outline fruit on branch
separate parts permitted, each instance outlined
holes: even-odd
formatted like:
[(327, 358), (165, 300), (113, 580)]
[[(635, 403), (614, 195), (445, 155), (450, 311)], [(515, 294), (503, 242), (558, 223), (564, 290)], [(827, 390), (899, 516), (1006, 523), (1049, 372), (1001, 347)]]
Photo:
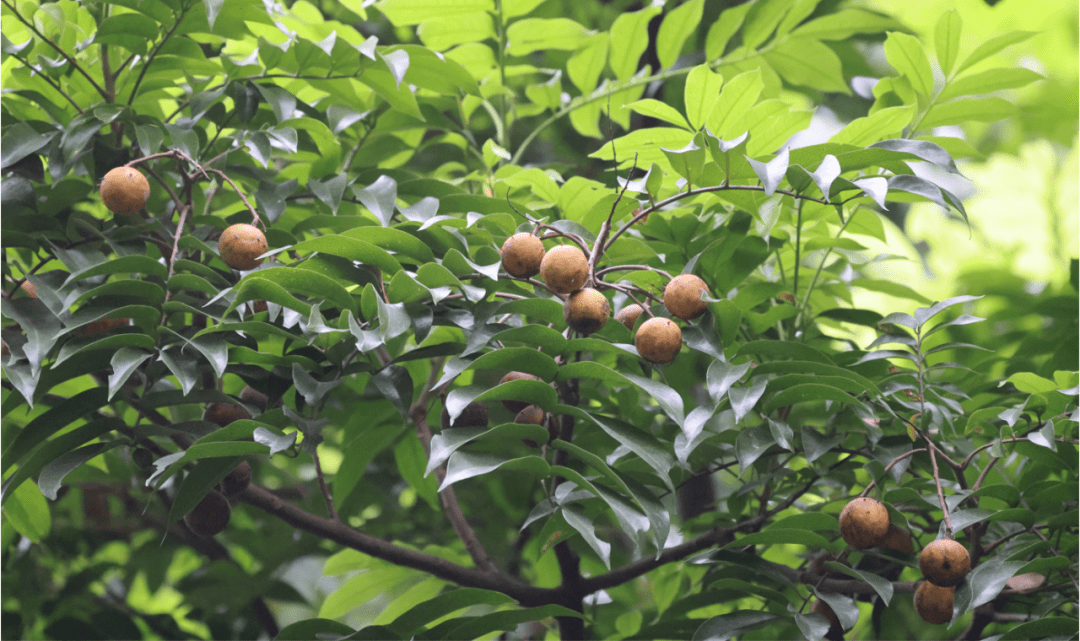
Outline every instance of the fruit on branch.
[(885, 535), (878, 544), (880, 547), (894, 550), (909, 554), (914, 554), (914, 547), (912, 538), (910, 534), (896, 525), (890, 524), (890, 525)]
[[(545, 413), (541, 408), (535, 405), (530, 405), (518, 412), (513, 422), (519, 424), (544, 425)], [(540, 447), (537, 443), (531, 439), (522, 439), (522, 442), (529, 447), (534, 448)]]
[(262, 299), (258, 299), (249, 302), (247, 306), (248, 311), (253, 314), (262, 312), (266, 312), (268, 309), (267, 301)]
[(509, 237), (502, 246), (500, 252), (504, 269), (512, 276), (519, 278), (526, 278), (539, 274), (541, 267), (541, 263), (545, 256), (545, 249), (541, 240), (532, 234), (528, 233), (519, 233)]
[(706, 302), (700, 299), (703, 293), (707, 295), (711, 292), (708, 287), (702, 279), (692, 274), (682, 274), (671, 280), (664, 289), (663, 300), (665, 306), (672, 315), (683, 320), (692, 320), (704, 314), (707, 308)]
[(258, 267), (264, 260), (257, 257), (267, 251), (268, 247), (265, 236), (262, 231), (253, 225), (242, 223), (238, 223), (230, 226), (223, 231), (219, 239), (219, 252), (223, 261), (231, 268), (243, 271), (251, 270)]
[(626, 306), (616, 314), (616, 319), (630, 330), (633, 331), (633, 328), (639, 317), (644, 311), (644, 307), (639, 304), (635, 303)]
[(927, 622), (933, 624), (946, 624), (952, 619), (954, 600), (954, 587), (940, 587), (928, 581), (921, 581), (915, 591), (913, 601), (918, 614)]
[(569, 295), (564, 304), (564, 319), (569, 327), (582, 335), (587, 336), (602, 328), (611, 315), (611, 308), (607, 298), (594, 288), (583, 288)]
[(223, 531), (227, 526), (231, 516), (231, 509), (228, 499), (220, 493), (212, 490), (184, 517), (184, 521), (188, 528), (198, 536), (206, 538), (211, 537)]
[[(516, 380), (541, 380), (539, 376), (517, 371), (511, 371), (502, 377), (499, 382), (499, 385)], [(506, 409), (515, 414), (519, 413), (526, 408), (529, 404), (528, 402), (513, 400), (503, 400), (502, 402)]]
[(114, 329), (121, 327), (125, 327), (130, 325), (131, 318), (108, 318), (91, 322), (78, 328), (75, 332), (80, 336), (87, 337), (105, 333)]
[(247, 410), (240, 405), (222, 402), (208, 404), (204, 411), (203, 420), (216, 424), (220, 427), (224, 427), (237, 420), (248, 419), (252, 418)]
[(919, 559), (920, 570), (929, 582), (941, 587), (953, 587), (959, 585), (970, 571), (971, 567), (971, 562), (969, 553), (965, 547), (954, 540), (948, 539), (938, 539), (927, 545), (920, 554)]
[(241, 392), (239, 397), (242, 402), (255, 406), (261, 411), (266, 411), (268, 404), (268, 397), (263, 393), (249, 386), (246, 386)]
[(878, 501), (867, 497), (859, 497), (849, 502), (842, 511), (839, 520), (841, 535), (848, 544), (857, 549), (864, 549), (879, 545), (888, 532), (890, 524), (889, 515), (885, 506)]
[(535, 405), (529, 405), (516, 414), (514, 422), (520, 424), (542, 425), (544, 421), (544, 411), (539, 407)]
[(486, 408), (480, 401), (473, 401), (467, 405), (451, 424), (449, 412), (444, 405), (440, 418), (440, 424), (443, 429), (469, 427), (486, 427), (489, 422), (489, 416)]
[(579, 248), (569, 245), (560, 245), (545, 254), (540, 265), (540, 273), (546, 283), (550, 288), (558, 293), (567, 294), (577, 291), (584, 285), (588, 277), (589, 269), (588, 261), (584, 253)]
[(100, 185), (100, 191), (103, 202), (109, 210), (115, 213), (127, 215), (136, 214), (145, 206), (150, 194), (149, 183), (143, 174), (133, 167), (121, 166), (113, 169), (106, 173)]
[(35, 285), (28, 280), (24, 280), (21, 284), (20, 287), (29, 297), (34, 298), (38, 298), (38, 295), (36, 294), (37, 288)]
[(243, 492), (250, 484), (252, 473), (251, 465), (246, 461), (241, 461), (222, 481), (222, 492), (228, 497), (236, 496)]
[(681, 328), (668, 318), (656, 317), (642, 323), (635, 336), (635, 345), (640, 355), (647, 360), (655, 364), (664, 365), (673, 362), (681, 349), (682, 341)]

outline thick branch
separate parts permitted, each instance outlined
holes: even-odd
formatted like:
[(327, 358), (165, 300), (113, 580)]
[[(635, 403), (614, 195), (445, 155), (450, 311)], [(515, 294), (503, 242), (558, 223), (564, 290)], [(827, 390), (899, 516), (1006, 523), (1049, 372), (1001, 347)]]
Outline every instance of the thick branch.
[(263, 487), (251, 485), (241, 495), (241, 500), (278, 518), (293, 526), (344, 546), (395, 564), (420, 570), (462, 586), (499, 591), (519, 601), (522, 605), (530, 607), (559, 602), (557, 589), (531, 587), (502, 575), (461, 566), (436, 556), (400, 547), (378, 538), (363, 533), (339, 522), (312, 514), (282, 500)]

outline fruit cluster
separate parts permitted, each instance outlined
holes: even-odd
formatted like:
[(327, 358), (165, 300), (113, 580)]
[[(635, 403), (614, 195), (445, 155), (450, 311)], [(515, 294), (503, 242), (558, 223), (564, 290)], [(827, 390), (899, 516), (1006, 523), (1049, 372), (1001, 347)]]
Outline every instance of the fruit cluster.
[[(959, 543), (951, 539), (938, 539), (925, 546), (919, 555), (919, 567), (926, 580), (919, 583), (914, 594), (914, 605), (919, 615), (926, 621), (933, 624), (945, 624), (953, 618), (953, 591), (964, 579), (971, 569), (971, 561), (968, 551)], [(841, 535), (845, 542), (853, 548), (861, 550), (876, 547), (891, 549), (910, 554), (914, 554), (914, 545), (910, 534), (890, 522), (889, 511), (883, 503), (867, 497), (859, 497), (849, 502), (842, 511), (839, 520)], [(834, 628), (839, 626), (836, 615), (827, 604), (816, 602), (814, 609), (825, 614)]]

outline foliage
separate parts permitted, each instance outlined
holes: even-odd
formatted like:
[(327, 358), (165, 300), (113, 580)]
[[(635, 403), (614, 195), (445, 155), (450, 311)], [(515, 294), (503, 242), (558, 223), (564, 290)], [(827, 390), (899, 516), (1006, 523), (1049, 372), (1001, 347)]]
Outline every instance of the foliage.
[[(584, 3), (567, 0), (347, 0), (339, 3), (165, 0), (37, 3), (2, 0), (4, 275), (3, 488), (4, 636), (34, 638), (316, 638), (492, 638), (502, 632), (558, 638), (835, 638), (811, 599), (827, 602), (853, 638), (1026, 637), (1073, 635), (1077, 625), (1077, 269), (1037, 294), (1009, 272), (970, 278), (937, 303), (886, 271), (895, 254), (876, 252), (913, 202), (934, 205), (942, 223), (982, 229), (951, 186), (981, 153), (964, 136), (969, 123), (1009, 123), (1018, 112), (1009, 92), (1043, 80), (1025, 67), (990, 67), (998, 54), (1034, 35), (1009, 31), (966, 48), (962, 15), (948, 10), (925, 35), (881, 12), (818, 0), (760, 0), (748, 3)], [(680, 324), (685, 346), (673, 364), (655, 367), (637, 355), (632, 331), (613, 319), (587, 338), (567, 331), (560, 298), (538, 278), (514, 279), (500, 269), (499, 246), (519, 231), (587, 250), (591, 283), (619, 309), (635, 301), (668, 318), (661, 292), (673, 275), (695, 273), (709, 285), (706, 315)], [(847, 550), (835, 518), (851, 497), (876, 496), (919, 547), (952, 536), (970, 549), (974, 570), (957, 592), (951, 632), (919, 621), (909, 598), (920, 576), (915, 556), (882, 548)], [(243, 461), (253, 464), (252, 486), (235, 495), (230, 526), (214, 539), (195, 536), (181, 518)], [(152, 193), (141, 216), (112, 215), (94, 191), (105, 171), (126, 164), (149, 175)], [(219, 232), (239, 221), (262, 226), (271, 249), (257, 270), (234, 272), (218, 256)], [(852, 118), (829, 139), (789, 146), (820, 105)], [(528, 401), (546, 412), (543, 426), (517, 423), (499, 400)], [(243, 404), (247, 417), (219, 426), (203, 411), (209, 403)], [(448, 426), (474, 400), (487, 405), (490, 426)], [(888, 295), (889, 308), (863, 304), (867, 293)], [(540, 377), (500, 384), (509, 370)]]

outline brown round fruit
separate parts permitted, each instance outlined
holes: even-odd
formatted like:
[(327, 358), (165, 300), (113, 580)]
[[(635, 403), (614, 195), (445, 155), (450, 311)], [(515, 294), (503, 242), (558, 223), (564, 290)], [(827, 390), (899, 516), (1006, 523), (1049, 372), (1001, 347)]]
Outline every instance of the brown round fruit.
[(504, 269), (512, 276), (519, 278), (526, 278), (539, 274), (541, 267), (541, 263), (545, 255), (545, 249), (541, 240), (537, 237), (529, 233), (520, 233), (509, 237), (502, 246), (500, 252)]
[(684, 320), (692, 320), (704, 314), (708, 306), (701, 298), (702, 294), (708, 295), (710, 291), (702, 279), (692, 274), (682, 274), (671, 280), (664, 289), (663, 301), (665, 306), (672, 315)]
[(249, 419), (252, 417), (245, 408), (240, 405), (222, 402), (208, 404), (204, 412), (203, 419), (221, 427), (225, 427), (235, 421), (245, 419)]
[(954, 595), (954, 588), (937, 586), (928, 581), (921, 581), (916, 589), (913, 599), (914, 605), (919, 615), (927, 622), (933, 624), (944, 624), (950, 621), (953, 613)]
[(489, 422), (489, 416), (486, 408), (480, 401), (475, 401), (468, 404), (457, 417), (455, 421), (451, 424), (449, 412), (444, 406), (440, 418), (440, 422), (442, 429), (470, 427), (486, 427)]
[(540, 273), (547, 285), (557, 293), (566, 294), (576, 291), (584, 285), (588, 277), (589, 266), (586, 256), (579, 248), (569, 245), (560, 245), (547, 252), (542, 259), (540, 267)]
[(564, 319), (569, 327), (582, 335), (587, 336), (602, 328), (611, 315), (611, 308), (607, 298), (600, 292), (592, 288), (583, 288), (569, 295), (564, 304)]
[[(524, 372), (512, 371), (503, 376), (499, 381), (499, 385), (516, 380), (543, 380), (538, 377)], [(512, 400), (503, 400), (502, 403), (509, 411), (515, 414), (519, 413), (530, 404), (527, 402)]]
[[(533, 405), (529, 405), (518, 413), (514, 420), (515, 423), (522, 424), (543, 425), (545, 417), (545, 413), (540, 407)], [(540, 446), (534, 440), (530, 439), (522, 439), (522, 442), (529, 447), (536, 448)]]
[(100, 191), (103, 202), (109, 210), (115, 213), (127, 215), (136, 214), (145, 206), (150, 194), (149, 183), (143, 174), (133, 167), (122, 166), (113, 169), (106, 173), (100, 185)]
[(628, 329), (632, 331), (634, 326), (641, 314), (645, 311), (642, 305), (634, 303), (625, 307), (616, 314), (616, 320), (623, 324)]
[(249, 386), (246, 386), (241, 392), (239, 397), (242, 402), (255, 406), (261, 411), (266, 411), (268, 403), (268, 397), (263, 393)]
[(234, 470), (227, 475), (222, 481), (223, 493), (227, 496), (236, 496), (243, 492), (250, 484), (252, 473), (251, 465), (246, 461), (241, 461)]
[(184, 516), (184, 521), (190, 530), (202, 538), (211, 537), (223, 531), (227, 526), (231, 516), (231, 509), (228, 499), (223, 495), (215, 491), (210, 491), (189, 513)]
[(878, 545), (883, 548), (891, 549), (908, 554), (914, 554), (914, 547), (912, 538), (909, 533), (895, 525), (890, 524), (885, 536), (881, 540)]
[(243, 271), (251, 270), (259, 266), (263, 261), (259, 256), (267, 251), (268, 247), (265, 236), (261, 230), (251, 224), (239, 223), (230, 226), (223, 231), (219, 239), (219, 252), (222, 259), (229, 267)]
[(842, 511), (839, 520), (841, 535), (848, 544), (857, 549), (864, 549), (878, 545), (888, 531), (890, 523), (888, 512), (884, 505), (878, 501), (867, 497), (860, 497), (849, 502)]
[(35, 285), (28, 280), (24, 280), (21, 284), (20, 287), (29, 297), (34, 298), (38, 298), (38, 295), (36, 294), (37, 288)]
[(919, 557), (919, 564), (920, 570), (929, 582), (941, 587), (953, 587), (959, 585), (970, 571), (971, 567), (971, 562), (969, 553), (963, 545), (951, 539), (938, 539), (927, 545), (922, 551)]
[(641, 324), (634, 338), (635, 346), (642, 357), (655, 364), (665, 365), (674, 361), (680, 351), (682, 344), (681, 330), (678, 325), (669, 319), (660, 317), (654, 317)]

